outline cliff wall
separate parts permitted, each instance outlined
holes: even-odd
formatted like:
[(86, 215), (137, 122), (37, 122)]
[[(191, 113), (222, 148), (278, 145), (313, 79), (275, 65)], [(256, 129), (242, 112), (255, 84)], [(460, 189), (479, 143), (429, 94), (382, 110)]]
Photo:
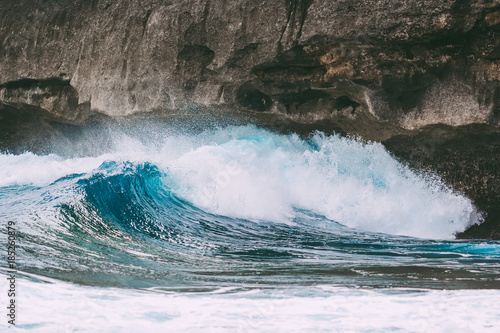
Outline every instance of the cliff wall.
[(141, 0), (123, 1), (89, 0), (0, 0), (0, 100), (39, 106), (55, 114), (71, 119), (87, 108), (115, 116), (142, 111), (162, 110), (166, 112), (191, 105), (230, 105), (260, 111), (280, 112), (300, 122), (307, 123), (340, 115), (354, 116), (365, 113), (409, 130), (436, 123), (459, 125), (479, 122), (498, 125), (500, 98), (499, 82), (500, 76), (500, 0), (344, 0), (330, 1), (296, 0), (263, 1), (187, 0), (175, 1)]

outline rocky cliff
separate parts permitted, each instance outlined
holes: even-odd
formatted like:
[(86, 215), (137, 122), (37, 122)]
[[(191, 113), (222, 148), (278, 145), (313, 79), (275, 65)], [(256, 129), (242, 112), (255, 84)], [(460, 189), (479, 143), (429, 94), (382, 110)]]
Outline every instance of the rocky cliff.
[[(165, 113), (192, 106), (217, 107), (277, 116), (292, 127), (316, 128), (360, 135), (364, 138), (384, 141), (389, 149), (406, 161), (436, 170), (455, 186), (479, 202), (485, 197), (498, 198), (481, 207), (488, 212), (500, 208), (498, 170), (498, 127), (500, 119), (500, 0), (340, 0), (332, 1), (298, 0), (253, 1), (199, 0), (115, 0), (0, 0), (0, 100), (4, 112), (12, 113), (15, 108), (35, 108), (66, 121), (80, 121), (95, 111), (115, 117), (149, 111)], [(485, 165), (480, 177), (464, 177), (473, 171), (467, 158), (478, 154)], [(489, 218), (496, 227), (489, 229), (487, 237), (494, 237), (499, 218)], [(457, 163), (441, 161), (444, 150), (455, 158)]]
[(409, 129), (435, 123), (458, 125), (480, 122), (498, 124), (500, 97), (498, 82), (500, 78), (500, 52), (498, 35), (500, 27), (500, 1), (496, 0), (344, 0), (332, 1), (294, 0), (262, 1), (186, 0), (182, 1), (26, 0), (16, 1), (2, 0), (0, 10), (0, 97), (3, 101), (33, 104), (68, 118), (75, 117), (78, 104), (111, 115), (124, 115), (139, 111), (167, 110), (189, 105), (237, 104), (254, 110), (283, 112), (302, 122), (309, 122), (341, 113), (369, 112), (376, 117)]

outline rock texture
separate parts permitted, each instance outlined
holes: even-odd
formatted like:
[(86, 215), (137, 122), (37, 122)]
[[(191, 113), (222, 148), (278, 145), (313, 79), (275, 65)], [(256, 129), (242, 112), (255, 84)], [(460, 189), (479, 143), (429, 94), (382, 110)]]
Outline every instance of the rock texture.
[(500, 132), (498, 128), (482, 124), (473, 124), (455, 128), (443, 125), (436, 125), (428, 126), (413, 135), (397, 135), (384, 142), (385, 146), (397, 156), (419, 170), (427, 170), (434, 173), (438, 173), (446, 183), (452, 185), (454, 189), (466, 194), (484, 214), (485, 222), (480, 225), (473, 226), (465, 232), (456, 236), (460, 238), (483, 238), (500, 239), (500, 169), (499, 165), (500, 149)]
[[(366, 139), (384, 141), (387, 147), (397, 155), (413, 164), (417, 162), (438, 172), (459, 189), (472, 196), (489, 215), (490, 223), (500, 225), (494, 212), (500, 205), (498, 182), (498, 129), (500, 118), (500, 0), (337, 0), (328, 2), (315, 0), (181, 0), (177, 1), (161, 0), (0, 0), (0, 111), (13, 120), (15, 112), (42, 115), (44, 120), (54, 116), (64, 124), (81, 122), (95, 112), (117, 117), (150, 110), (166, 114), (186, 107), (201, 106), (212, 108), (245, 110), (259, 115), (264, 123), (271, 117), (282, 119), (280, 127), (327, 130), (360, 135)], [(418, 142), (437, 141), (432, 154), (421, 149)], [(449, 125), (438, 140), (431, 127)], [(472, 131), (462, 129), (471, 124), (485, 125)], [(475, 170), (471, 158), (478, 159), (480, 171)], [(13, 141), (6, 135), (2, 142)], [(491, 233), (481, 233), (485, 237), (493, 237)]]
[[(377, 118), (410, 129), (436, 123), (459, 125), (478, 122), (498, 124), (500, 92), (498, 82), (500, 78), (500, 0), (342, 0), (326, 2), (309, 0), (256, 1), (192, 0), (173, 1), (143, 0), (121, 1), (89, 0), (1, 0), (0, 14), (0, 100), (36, 105), (56, 114), (74, 117), (78, 104), (111, 115), (126, 115), (138, 111), (171, 110), (187, 105), (233, 104), (259, 111), (279, 111), (301, 122), (310, 122), (340, 114), (370, 113)], [(67, 91), (55, 91), (58, 87), (22, 87), (26, 79), (66, 84)], [(68, 100), (59, 103), (51, 101), (52, 96), (62, 94)], [(61, 111), (62, 104), (66, 104), (67, 113)], [(8, 89), (9, 85), (18, 86), (17, 90)]]

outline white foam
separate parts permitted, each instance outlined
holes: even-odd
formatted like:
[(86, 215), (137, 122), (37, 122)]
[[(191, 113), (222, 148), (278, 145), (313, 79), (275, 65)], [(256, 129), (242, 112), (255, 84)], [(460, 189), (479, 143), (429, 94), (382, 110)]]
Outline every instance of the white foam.
[(49, 155), (39, 156), (29, 152), (20, 155), (6, 154), (0, 154), (0, 186), (21, 185), (31, 184), (40, 186), (52, 183), (56, 180), (71, 174), (87, 173), (98, 167), (108, 156), (65, 159), (56, 155)]
[[(52, 280), (51, 283), (38, 283), (18, 278), (16, 283), (19, 291), (16, 301), (17, 308), (16, 331), (27, 332), (135, 332), (139, 331), (156, 332), (303, 332), (307, 331), (322, 332), (383, 332), (392, 331), (415, 332), (497, 332), (500, 315), (500, 310), (495, 302), (500, 296), (499, 290), (455, 290), (413, 291), (393, 289), (372, 290), (337, 287), (282, 288), (271, 290), (257, 290), (232, 294), (204, 293), (196, 294), (162, 293), (110, 288), (85, 287)], [(7, 280), (5, 274), (0, 274), (0, 289), (7, 290)]]
[(453, 238), (454, 233), (462, 231), (479, 220), (471, 201), (463, 196), (452, 192), (435, 179), (420, 176), (403, 166), (387, 153), (381, 144), (365, 144), (351, 139), (318, 134), (308, 143), (295, 135), (280, 135), (250, 126), (241, 126), (208, 131), (195, 135), (164, 134), (162, 141), (132, 138), (121, 133), (115, 135), (114, 151), (102, 156), (67, 159), (54, 155), (38, 156), (28, 153), (20, 155), (0, 155), (0, 186), (23, 184), (47, 184), (69, 174), (91, 172), (106, 160), (145, 161), (151, 162), (163, 169), (168, 176), (164, 181), (181, 197), (209, 212), (226, 216), (283, 223), (291, 223), (296, 214), (294, 209), (306, 209), (347, 226), (363, 230), (427, 238)]
[(319, 134), (312, 139), (316, 150), (296, 136), (282, 136), (250, 128), (242, 133), (241, 127), (238, 134), (209, 144), (202, 143), (174, 159), (166, 158), (160, 161), (173, 181), (169, 183), (181, 196), (206, 210), (217, 214), (248, 219), (290, 223), (295, 208), (309, 210), (350, 227), (371, 231), (428, 238), (453, 238), (454, 233), (462, 231), (472, 223), (477, 222), (478, 217), (470, 200), (445, 188), (437, 179), (420, 176), (403, 166), (387, 153), (381, 144), (364, 144), (351, 139), (334, 136), (327, 137)]

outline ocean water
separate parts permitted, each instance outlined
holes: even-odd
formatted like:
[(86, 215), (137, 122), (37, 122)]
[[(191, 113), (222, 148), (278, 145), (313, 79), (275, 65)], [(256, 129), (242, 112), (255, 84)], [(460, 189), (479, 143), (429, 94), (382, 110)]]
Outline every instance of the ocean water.
[[(3, 238), (7, 237), (7, 221), (14, 221), (16, 233), (17, 307), (16, 330), (34, 332), (211, 332), (390, 332), (497, 332), (500, 326), (500, 242), (480, 240), (455, 240), (454, 235), (483, 220), (470, 199), (448, 187), (437, 176), (407, 167), (388, 153), (382, 145), (318, 132), (305, 138), (294, 134), (279, 134), (253, 125), (212, 127), (204, 130), (179, 130), (169, 127), (135, 130), (108, 128), (110, 140), (88, 139), (96, 149), (83, 149), (84, 141), (62, 153), (44, 155), (4, 153), (0, 155), (0, 216)], [(0, 270), (0, 290), (8, 290), (8, 263), (3, 259)]]

